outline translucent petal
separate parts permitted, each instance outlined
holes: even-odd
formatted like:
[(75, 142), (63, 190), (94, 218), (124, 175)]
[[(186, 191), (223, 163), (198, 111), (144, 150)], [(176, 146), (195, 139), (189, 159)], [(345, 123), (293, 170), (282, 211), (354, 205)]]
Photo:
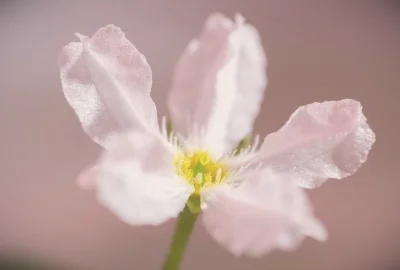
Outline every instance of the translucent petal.
[(366, 160), (369, 152), (375, 140), (375, 134), (368, 125), (366, 118), (363, 114), (361, 104), (354, 100), (346, 99), (346, 100), (315, 103), (301, 107), (292, 115), (287, 123), (278, 131), (267, 136), (262, 144), (257, 161), (262, 161), (264, 166), (279, 172), (288, 173), (297, 179), (300, 185), (307, 188), (313, 188), (320, 185), (329, 178), (339, 179), (353, 174)]
[(83, 189), (90, 189), (94, 188), (96, 184), (96, 180), (98, 175), (98, 168), (96, 165), (93, 165), (89, 166), (81, 172), (79, 176), (78, 175), (77, 184)]
[(99, 164), (99, 168), (98, 179), (96, 179), (96, 185), (98, 197), (101, 203), (115, 213), (119, 218), (128, 223), (134, 225), (157, 225), (162, 223), (170, 218), (176, 217), (184, 207), (188, 198), (194, 189), (175, 174), (173, 168), (173, 153), (168, 149), (164, 143), (159, 141), (157, 137), (151, 136), (145, 133), (135, 132), (131, 132), (123, 140), (119, 140), (114, 145), (110, 146), (110, 151), (106, 151)]
[(327, 236), (323, 225), (312, 216), (312, 209), (303, 190), (287, 177), (279, 177), (271, 171), (265, 170), (254, 174), (252, 178), (244, 182), (237, 188), (228, 187), (216, 189), (212, 195), (205, 196), (212, 198), (207, 201), (207, 206), (204, 212), (203, 220), (207, 230), (215, 240), (235, 255), (261, 256), (276, 248), (288, 250), (296, 247), (306, 235), (313, 237), (319, 240), (325, 240)]
[(168, 102), (169, 107), (175, 128), (178, 132), (187, 137), (191, 137), (193, 122), (197, 125), (204, 134), (203, 143), (206, 148), (213, 149), (217, 155), (230, 150), (242, 139), (251, 133), (255, 119), (259, 111), (266, 82), (265, 70), (266, 66), (266, 59), (258, 33), (254, 27), (244, 23), (244, 19), (238, 16), (236, 22), (234, 22), (220, 14), (213, 14), (207, 20), (201, 34), (195, 39), (191, 41), (179, 60), (175, 72)]
[(125, 130), (135, 128), (141, 130), (157, 130), (157, 119), (156, 108), (150, 97), (151, 81), (151, 70), (145, 58), (126, 38), (123, 32), (117, 26), (109, 25), (101, 29), (90, 38), (77, 34), (82, 42), (73, 42), (64, 47), (61, 53), (59, 61), (60, 69), (60, 76), (65, 97), (78, 116), (83, 128), (92, 139), (103, 146), (107, 146), (111, 138)]

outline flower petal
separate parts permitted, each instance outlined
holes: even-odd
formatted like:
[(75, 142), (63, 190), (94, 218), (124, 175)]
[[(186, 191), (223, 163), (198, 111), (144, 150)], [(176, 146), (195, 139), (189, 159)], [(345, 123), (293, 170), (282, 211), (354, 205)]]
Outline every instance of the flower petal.
[(204, 133), (204, 147), (215, 150), (218, 154), (229, 151), (238, 144), (240, 140), (251, 133), (255, 119), (259, 111), (266, 82), (265, 72), (266, 66), (266, 59), (258, 33), (254, 27), (244, 23), (244, 19), (238, 15), (236, 23), (220, 14), (213, 14), (206, 21), (203, 32), (195, 39), (191, 41), (181, 57), (177, 65), (169, 98), (168, 103), (174, 125), (178, 133), (190, 138), (192, 130), (189, 130), (195, 122)]
[(96, 180), (98, 175), (98, 168), (96, 165), (92, 165), (83, 170), (78, 177), (77, 182), (78, 186), (83, 189), (90, 189), (94, 188), (96, 184)]
[(301, 107), (292, 115), (287, 123), (278, 131), (266, 137), (261, 147), (257, 160), (261, 160), (264, 166), (280, 172), (289, 173), (297, 179), (302, 187), (311, 188), (317, 187), (329, 178), (341, 179), (354, 173), (366, 160), (369, 152), (375, 140), (375, 134), (368, 125), (366, 118), (363, 114), (361, 104), (354, 100), (346, 99), (346, 100), (315, 103)]
[(323, 225), (312, 216), (312, 209), (303, 190), (292, 181), (283, 177), (279, 177), (271, 171), (265, 170), (255, 174), (253, 178), (246, 181), (236, 188), (229, 187), (218, 189), (213, 195), (206, 196), (212, 198), (204, 212), (203, 220), (207, 230), (215, 240), (235, 255), (261, 256), (276, 248), (287, 250), (296, 247), (306, 235), (313, 237), (319, 240), (325, 240), (327, 236)]
[(173, 153), (158, 138), (145, 133), (137, 132), (132, 132), (127, 134), (125, 140), (120, 140), (110, 147), (110, 151), (105, 152), (99, 163), (99, 173), (96, 181), (98, 198), (103, 205), (107, 207), (117, 215), (122, 220), (132, 225), (158, 225), (164, 222), (170, 218), (176, 217), (184, 207), (193, 189), (175, 174), (173, 170)]
[(156, 107), (150, 97), (151, 81), (151, 70), (145, 58), (126, 38), (123, 32), (117, 26), (109, 25), (101, 29), (90, 38), (77, 34), (82, 42), (73, 42), (64, 47), (61, 53), (59, 61), (60, 69), (60, 76), (65, 97), (78, 116), (84, 130), (94, 141), (106, 147), (113, 136), (125, 130), (135, 128), (142, 130), (156, 130), (158, 126), (157, 121)]

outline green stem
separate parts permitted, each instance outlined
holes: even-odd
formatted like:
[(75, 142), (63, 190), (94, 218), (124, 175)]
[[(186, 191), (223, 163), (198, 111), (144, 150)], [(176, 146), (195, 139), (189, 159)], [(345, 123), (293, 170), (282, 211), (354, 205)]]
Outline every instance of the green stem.
[(195, 194), (190, 196), (187, 204), (184, 209), (179, 215), (177, 220), (176, 229), (171, 243), (168, 254), (164, 262), (162, 270), (178, 270), (180, 266), (183, 256), (185, 250), (194, 227), (197, 218), (200, 211), (200, 197)]

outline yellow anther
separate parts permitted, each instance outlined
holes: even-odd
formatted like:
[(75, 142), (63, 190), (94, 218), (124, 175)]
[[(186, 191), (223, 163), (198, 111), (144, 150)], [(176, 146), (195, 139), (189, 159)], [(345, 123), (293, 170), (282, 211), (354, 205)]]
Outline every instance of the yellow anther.
[(199, 156), (199, 160), (202, 165), (206, 165), (210, 162), (210, 158), (208, 154), (209, 153), (204, 152), (206, 153), (200, 153)]
[(209, 172), (205, 174), (204, 177), (204, 183), (208, 185), (212, 184), (212, 180), (213, 180), (212, 176), (210, 172)]
[(190, 167), (191, 163), (190, 159), (189, 159), (185, 157), (182, 161), (181, 165), (182, 169), (186, 170)]
[(196, 192), (199, 192), (202, 187), (209, 187), (213, 185), (219, 184), (225, 180), (228, 173), (227, 168), (222, 164), (216, 161), (212, 157), (208, 152), (204, 151), (200, 151), (187, 154), (181, 152), (177, 153), (173, 163), (175, 168), (175, 172), (189, 183), (195, 187)]
[(184, 170), (183, 175), (186, 179), (191, 179), (195, 176), (193, 176), (193, 171), (191, 170)]

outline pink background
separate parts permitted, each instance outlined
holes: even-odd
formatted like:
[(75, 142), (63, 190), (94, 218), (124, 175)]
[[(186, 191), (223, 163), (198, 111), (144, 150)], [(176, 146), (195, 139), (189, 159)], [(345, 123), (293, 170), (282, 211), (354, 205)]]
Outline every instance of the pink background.
[(154, 74), (154, 86), (152, 94), (161, 115), (167, 114), (165, 100), (172, 70), (177, 57), (190, 39), (196, 35), (208, 14), (215, 10), (231, 15), (239, 11), (260, 30), (269, 59), (269, 83), (261, 113), (256, 124), (256, 132), (263, 135), (278, 129), (298, 106), (316, 101), (352, 98), (361, 101), (370, 124), (376, 133), (378, 141), (373, 148), (366, 164), (357, 174), (343, 181), (331, 181), (310, 193), (317, 214), (327, 226), (331, 238), (323, 244), (308, 239), (297, 251), (289, 253), (276, 252), (259, 259), (235, 258), (217, 245), (205, 231), (200, 222), (196, 228), (183, 264), (183, 269), (260, 269), (354, 270), (399, 269), (396, 259), (400, 252), (399, 180), (398, 175), (400, 154), (399, 133), (400, 19), (400, 4), (395, 1), (299, 1), (295, 0), (269, 1), (210, 0), (196, 1), (149, 0), (145, 1), (15, 1), (0, 1), (0, 122), (1, 126), (0, 231), (0, 256), (7, 257), (18, 255), (35, 258), (76, 269), (159, 269), (173, 231), (174, 221), (169, 222), (159, 227), (131, 227), (119, 221), (107, 210), (98, 205), (92, 193), (79, 190), (74, 180), (80, 169), (95, 159), (100, 149), (82, 131), (77, 119), (62, 95), (56, 59), (62, 46), (75, 39), (73, 32), (91, 35), (99, 28), (109, 23), (119, 25), (131, 40), (148, 59)]

